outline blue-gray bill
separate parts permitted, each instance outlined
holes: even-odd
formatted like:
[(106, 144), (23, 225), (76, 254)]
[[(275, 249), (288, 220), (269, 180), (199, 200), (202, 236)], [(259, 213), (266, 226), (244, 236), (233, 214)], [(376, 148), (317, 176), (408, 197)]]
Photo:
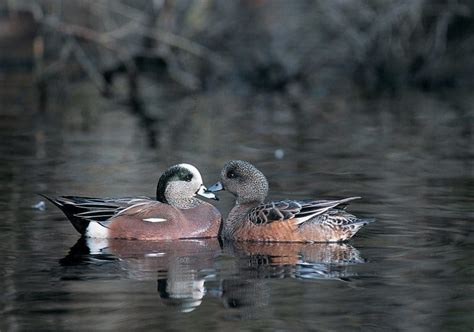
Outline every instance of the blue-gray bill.
[(224, 190), (224, 188), (221, 182), (218, 182), (208, 188), (207, 191), (207, 192), (212, 193)]

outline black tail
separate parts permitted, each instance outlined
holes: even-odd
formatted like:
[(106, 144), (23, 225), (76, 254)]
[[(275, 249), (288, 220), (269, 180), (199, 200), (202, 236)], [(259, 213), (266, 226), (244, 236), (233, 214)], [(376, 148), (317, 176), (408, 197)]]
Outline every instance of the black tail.
[(47, 196), (43, 194), (38, 194), (40, 195), (48, 200), (62, 211), (70, 221), (76, 230), (82, 235), (84, 235), (90, 222), (89, 220), (76, 216), (77, 214), (85, 211), (85, 209), (77, 206), (70, 201), (62, 197), (53, 198)]

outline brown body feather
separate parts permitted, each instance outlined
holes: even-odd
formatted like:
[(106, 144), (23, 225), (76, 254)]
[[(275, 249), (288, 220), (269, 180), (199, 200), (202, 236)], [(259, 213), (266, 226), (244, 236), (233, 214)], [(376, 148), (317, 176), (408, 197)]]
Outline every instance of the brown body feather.
[(250, 206), (238, 205), (231, 211), (224, 227), (224, 236), (230, 238), (237, 240), (255, 241), (276, 242), (336, 242), (348, 240), (364, 225), (372, 221), (368, 220), (359, 219), (343, 210), (332, 208), (317, 215), (303, 222), (298, 218), (298, 212), (288, 219), (268, 220), (264, 223), (255, 223), (253, 218), (260, 213), (254, 212), (260, 208), (264, 208), (269, 207), (275, 209), (274, 205), (267, 203), (263, 205), (251, 208)]
[[(61, 209), (79, 233), (85, 236), (89, 223), (97, 223), (108, 229), (108, 238), (136, 239), (141, 240), (166, 240), (184, 238), (218, 237), (221, 221), (221, 216), (218, 210), (212, 205), (202, 201), (193, 208), (185, 209), (179, 209), (168, 204), (159, 202), (148, 198), (124, 198), (116, 199), (108, 198), (102, 199), (98, 198), (67, 196), (52, 198), (43, 195)], [(157, 222), (145, 221), (150, 218), (165, 220)]]
[[(182, 210), (160, 202), (154, 202), (143, 206), (138, 206), (110, 219), (108, 223), (110, 237), (115, 238), (121, 238), (147, 240), (166, 240), (182, 238), (192, 238), (217, 237), (221, 220), (220, 214), (216, 208), (210, 204), (203, 202), (196, 207)], [(166, 220), (157, 222), (144, 221), (150, 218), (161, 218)]]

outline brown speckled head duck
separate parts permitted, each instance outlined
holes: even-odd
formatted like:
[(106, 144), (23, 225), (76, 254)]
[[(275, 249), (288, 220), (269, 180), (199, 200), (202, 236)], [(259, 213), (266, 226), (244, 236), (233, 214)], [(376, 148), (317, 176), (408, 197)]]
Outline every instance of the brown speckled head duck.
[(229, 239), (252, 241), (308, 242), (336, 242), (348, 240), (364, 225), (374, 220), (360, 219), (344, 210), (349, 202), (360, 197), (352, 197), (339, 200), (311, 200), (307, 201), (289, 200), (275, 201), (264, 203), (268, 190), (268, 182), (265, 176), (253, 165), (245, 161), (234, 160), (225, 164), (220, 176), (220, 181), (209, 188), (208, 192), (215, 192), (226, 189), (236, 197), (236, 202), (223, 225), (222, 236)]
[(212, 205), (197, 198), (196, 195), (216, 199), (215, 195), (206, 191), (199, 171), (194, 166), (187, 164), (180, 164), (171, 167), (163, 173), (159, 180), (157, 187), (157, 201), (147, 197), (99, 198), (68, 196), (62, 196), (55, 198), (45, 197), (62, 210), (79, 233), (86, 237), (99, 238), (115, 238), (149, 240), (164, 240), (186, 238), (216, 237), (220, 228), (221, 216), (218, 210)]

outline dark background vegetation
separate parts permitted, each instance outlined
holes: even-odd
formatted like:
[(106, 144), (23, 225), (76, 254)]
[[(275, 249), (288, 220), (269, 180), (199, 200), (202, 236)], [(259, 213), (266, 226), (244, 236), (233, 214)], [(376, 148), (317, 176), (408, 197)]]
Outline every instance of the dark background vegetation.
[[(230, 93), (236, 104), (255, 97), (268, 108), (287, 109), (298, 118), (319, 111), (314, 105), (335, 96), (354, 99), (395, 98), (407, 92), (443, 94), (457, 92), (470, 92), (474, 78), (474, 2), (465, 0), (319, 1), (224, 1), (214, 0), (192, 1), (44, 1), (9, 1), (0, 6), (2, 21), (0, 32), (1, 53), (0, 66), (2, 71), (24, 69), (33, 71), (39, 109), (46, 109), (56, 94), (67, 95), (69, 82), (85, 81), (92, 83), (101, 95), (116, 102), (128, 104), (153, 137), (156, 127), (152, 124), (161, 116), (167, 117), (166, 111), (157, 112), (153, 97), (180, 98), (190, 95), (199, 100), (224, 94), (226, 101)], [(417, 113), (417, 109), (407, 109), (402, 112)], [(123, 86), (116, 82), (124, 78)]]

